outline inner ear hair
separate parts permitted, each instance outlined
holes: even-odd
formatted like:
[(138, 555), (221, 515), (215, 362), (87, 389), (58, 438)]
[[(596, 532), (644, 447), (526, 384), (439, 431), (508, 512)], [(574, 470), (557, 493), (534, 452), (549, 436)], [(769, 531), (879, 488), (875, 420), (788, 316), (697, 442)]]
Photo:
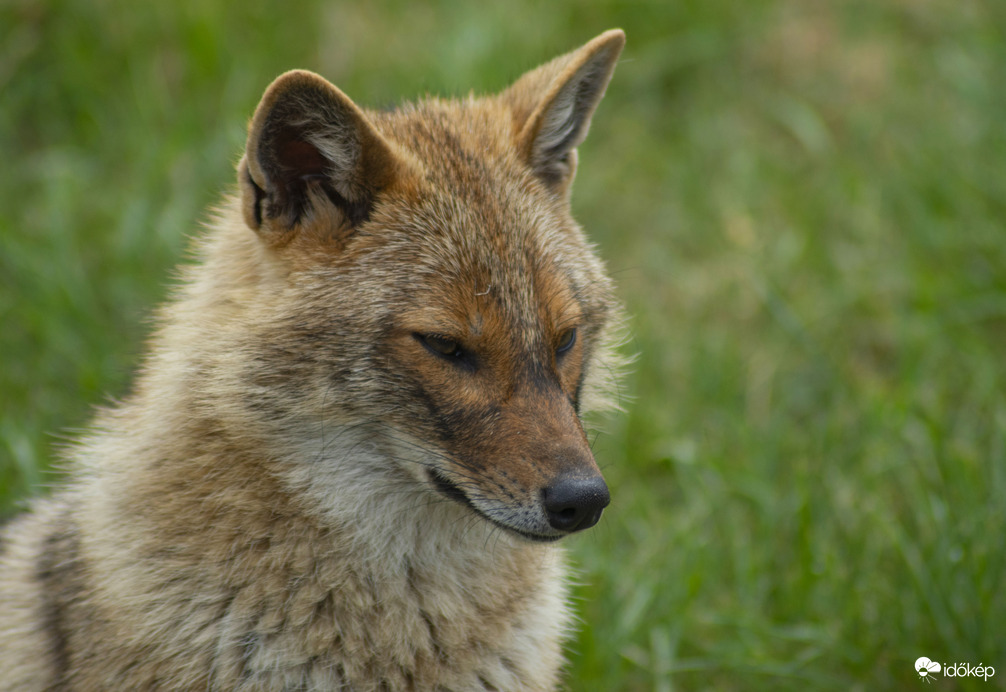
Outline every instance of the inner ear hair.
[(538, 177), (551, 187), (562, 188), (568, 185), (575, 170), (576, 148), (585, 138), (594, 112), (605, 92), (624, 44), (624, 32), (616, 29), (600, 35), (579, 49), (558, 58), (524, 75), (505, 93), (517, 118), (527, 114), (518, 136), (518, 142), (529, 164)]
[(243, 190), (245, 218), (249, 226), (260, 232), (268, 230), (284, 233), (323, 221), (335, 232), (354, 228), (368, 220), (376, 194), (390, 181), (393, 158), (388, 145), (359, 108), (343, 93), (322, 78), (310, 72), (294, 71), (282, 75), (267, 90), (252, 120), (246, 151), (239, 175)]

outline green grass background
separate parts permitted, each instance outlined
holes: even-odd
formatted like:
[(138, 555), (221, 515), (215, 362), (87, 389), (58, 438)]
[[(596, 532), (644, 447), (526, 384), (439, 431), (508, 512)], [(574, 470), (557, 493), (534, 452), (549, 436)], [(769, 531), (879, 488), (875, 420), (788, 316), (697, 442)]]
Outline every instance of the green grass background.
[(126, 391), (155, 305), (207, 208), (230, 186), (247, 119), (271, 78), (292, 66), (318, 70), (366, 106), (383, 106), (428, 92), (454, 94), (499, 89), (524, 70), (613, 26), (625, 28), (629, 43), (582, 154), (573, 207), (608, 261), (632, 316), (637, 361), (627, 385), (626, 415), (605, 420), (595, 447), (615, 498), (598, 528), (568, 542), (581, 573), (576, 593), (583, 624), (570, 650), (569, 687), (576, 690), (905, 689), (922, 684), (911, 667), (917, 657), (998, 668), (988, 684), (941, 678), (931, 689), (1006, 688), (1006, 1), (950, 0), (528, 2), (490, 3), (187, 1), (142, 4), (123, 0), (6, 0), (0, 8), (0, 506), (6, 511), (54, 481), (51, 464), (61, 439), (87, 424), (92, 407)]

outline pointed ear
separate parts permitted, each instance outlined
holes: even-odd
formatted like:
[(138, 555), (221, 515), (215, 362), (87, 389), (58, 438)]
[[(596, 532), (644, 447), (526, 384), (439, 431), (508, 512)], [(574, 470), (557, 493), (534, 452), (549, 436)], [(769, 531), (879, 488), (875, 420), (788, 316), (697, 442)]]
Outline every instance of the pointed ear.
[(368, 218), (376, 195), (394, 179), (397, 162), (389, 144), (377, 131), (360, 109), (340, 90), (314, 73), (297, 70), (283, 74), (267, 89), (251, 121), (245, 155), (238, 167), (244, 217), (249, 228), (276, 239), (288, 232), (324, 224), (323, 233), (343, 238)]
[(625, 42), (624, 32), (616, 29), (605, 32), (577, 50), (557, 58), (525, 74), (502, 94), (515, 118), (518, 148), (536, 174), (549, 186), (559, 191), (565, 190), (572, 178), (576, 163), (576, 147), (585, 139), (593, 113), (605, 92)]

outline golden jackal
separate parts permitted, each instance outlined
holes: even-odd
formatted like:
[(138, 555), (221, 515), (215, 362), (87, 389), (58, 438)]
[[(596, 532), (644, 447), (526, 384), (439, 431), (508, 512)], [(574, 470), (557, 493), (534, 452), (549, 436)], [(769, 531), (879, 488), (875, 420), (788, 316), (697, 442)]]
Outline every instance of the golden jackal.
[(326, 80), (304, 70), (283, 74), (268, 88), (250, 124), (246, 152), (238, 167), (239, 193), (223, 206), (175, 296), (164, 309), (133, 391), (99, 420), (73, 453), (73, 475), (66, 487), (8, 525), (0, 542), (0, 688), (8, 690), (545, 690), (557, 685), (568, 622), (562, 554), (554, 541), (595, 524), (610, 498), (579, 420), (583, 410), (599, 405), (611, 383), (618, 312), (608, 277), (570, 214), (568, 196), (580, 145), (625, 41), (616, 29), (528, 73), (499, 95), (457, 100), (428, 99), (387, 112), (364, 111)]

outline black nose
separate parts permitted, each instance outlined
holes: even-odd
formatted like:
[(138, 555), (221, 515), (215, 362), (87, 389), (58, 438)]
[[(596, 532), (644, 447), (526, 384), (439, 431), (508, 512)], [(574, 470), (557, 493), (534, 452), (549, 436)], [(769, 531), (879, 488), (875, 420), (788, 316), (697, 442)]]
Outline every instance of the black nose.
[(601, 475), (590, 477), (561, 477), (543, 490), (543, 502), (550, 525), (557, 530), (572, 532), (589, 528), (595, 525), (599, 519), (603, 510), (610, 502), (609, 491)]

